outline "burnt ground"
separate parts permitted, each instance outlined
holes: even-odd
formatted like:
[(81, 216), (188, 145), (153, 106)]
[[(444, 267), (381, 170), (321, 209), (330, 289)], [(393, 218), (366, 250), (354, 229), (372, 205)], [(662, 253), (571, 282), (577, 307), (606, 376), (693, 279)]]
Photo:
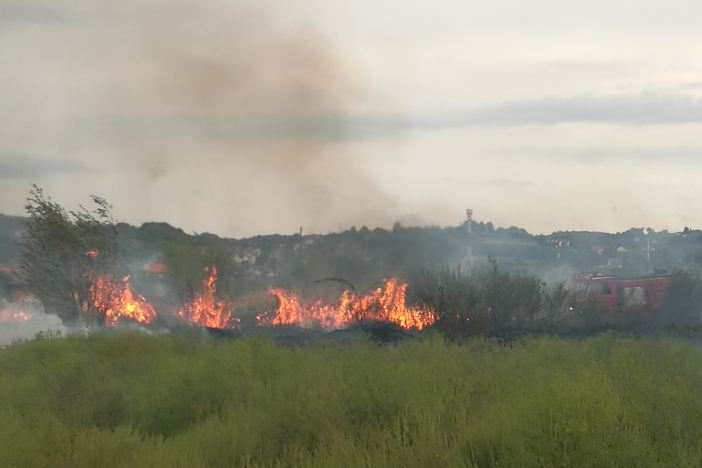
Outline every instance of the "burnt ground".
[[(272, 340), (276, 343), (284, 346), (305, 345), (316, 343), (333, 343), (348, 344), (364, 342), (372, 342), (380, 344), (390, 344), (397, 343), (412, 339), (416, 336), (416, 332), (409, 332), (394, 324), (377, 322), (354, 325), (346, 328), (331, 331), (320, 329), (310, 329), (291, 325), (259, 326), (229, 330), (224, 330), (208, 328), (200, 329), (207, 337), (217, 340), (229, 340), (247, 337), (258, 337)], [(191, 334), (194, 329), (188, 330)]]

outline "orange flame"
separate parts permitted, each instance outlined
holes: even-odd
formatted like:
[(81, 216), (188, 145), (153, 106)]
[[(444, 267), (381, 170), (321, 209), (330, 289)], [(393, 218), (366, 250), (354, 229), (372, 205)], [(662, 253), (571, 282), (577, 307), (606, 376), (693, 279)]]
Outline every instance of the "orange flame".
[(268, 321), (260, 317), (258, 323), (276, 325), (288, 325), (293, 324), (305, 327), (309, 327), (317, 325), (323, 328), (332, 329), (341, 328), (349, 325), (354, 322), (353, 296), (348, 291), (344, 291), (337, 306), (323, 305), (319, 300), (309, 304), (303, 304), (299, 297), (282, 289), (271, 288), (268, 292), (278, 298), (278, 306), (274, 317)]
[(342, 293), (336, 306), (324, 305), (319, 300), (309, 304), (303, 304), (298, 296), (281, 289), (269, 289), (270, 294), (274, 295), (278, 300), (278, 306), (273, 317), (269, 319), (259, 316), (259, 323), (275, 325), (296, 325), (306, 327), (317, 325), (326, 329), (333, 329), (342, 328), (362, 320), (382, 321), (396, 324), (405, 329), (416, 329), (420, 330), (434, 323), (436, 319), (432, 309), (419, 307), (409, 307), (405, 304), (407, 284), (396, 279), (389, 279), (383, 282), (383, 286), (360, 298), (347, 289)]
[(91, 249), (87, 251), (86, 250), (85, 254), (87, 257), (92, 258), (96, 258), (99, 254), (99, 250), (97, 249)]
[(154, 321), (157, 316), (155, 309), (143, 296), (134, 294), (131, 288), (129, 276), (124, 277), (120, 283), (115, 281), (112, 277), (104, 275), (96, 277), (90, 289), (90, 295), (93, 307), (105, 317), (105, 323), (109, 326), (113, 326), (123, 319), (128, 319), (141, 324), (148, 324)]
[(385, 281), (382, 288), (378, 288), (360, 300), (361, 314), (365, 320), (384, 321), (396, 324), (405, 329), (416, 329), (420, 330), (434, 323), (436, 319), (434, 311), (426, 307), (406, 307), (406, 296), (407, 284), (396, 279), (390, 279)]
[(216, 297), (217, 268), (213, 265), (211, 270), (206, 268), (204, 272), (210, 271), (209, 275), (203, 282), (203, 289), (202, 293), (196, 294), (192, 301), (177, 312), (177, 316), (182, 318), (194, 325), (211, 328), (226, 329), (237, 327), (239, 319), (233, 317), (233, 303)]
[(20, 312), (15, 312), (12, 317), (16, 321), (22, 321), (20, 322), (29, 321), (31, 317), (32, 316), (28, 313), (23, 311), (18, 311)]
[(12, 310), (8, 309), (0, 309), (0, 321), (4, 321), (25, 322), (30, 320), (31, 314), (22, 310), (16, 311), (18, 310)]

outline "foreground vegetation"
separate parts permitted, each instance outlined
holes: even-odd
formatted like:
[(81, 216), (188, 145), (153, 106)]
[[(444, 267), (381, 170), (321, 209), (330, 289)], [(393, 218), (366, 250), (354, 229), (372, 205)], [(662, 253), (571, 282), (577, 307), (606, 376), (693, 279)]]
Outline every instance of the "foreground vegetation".
[(371, 344), (333, 345), (281, 348), (268, 341), (254, 339), (217, 343), (188, 338), (120, 334), (30, 342), (0, 351), (0, 467), (62, 466), (161, 466), (165, 467), (238, 466), (702, 466), (702, 349), (685, 342), (619, 339), (607, 335), (579, 342), (544, 338), (526, 340), (508, 346), (477, 339), (458, 345), (431, 339), (384, 347)]

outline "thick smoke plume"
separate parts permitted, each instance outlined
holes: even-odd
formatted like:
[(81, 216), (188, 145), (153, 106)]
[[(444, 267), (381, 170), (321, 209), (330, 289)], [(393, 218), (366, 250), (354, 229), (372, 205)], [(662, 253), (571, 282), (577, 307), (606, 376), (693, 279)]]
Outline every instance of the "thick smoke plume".
[[(119, 208), (118, 217), (127, 221), (161, 219), (196, 231), (206, 230), (235, 235), (275, 231), (291, 232), (302, 224), (308, 230), (331, 230), (352, 224), (388, 224), (393, 203), (362, 168), (356, 157), (335, 144), (355, 137), (346, 115), (363, 108), (362, 79), (314, 24), (312, 2), (297, 3), (244, 1), (146, 0), (138, 2), (108, 2), (28, 0), (21, 9), (26, 13), (44, 11), (40, 28), (15, 44), (17, 57), (25, 57), (23, 70), (13, 70), (15, 84), (20, 76), (32, 76), (35, 82), (21, 89), (31, 101), (31, 112), (17, 105), (17, 113), (33, 118), (32, 126), (18, 125), (12, 129), (15, 147), (6, 150), (75, 160), (73, 167), (86, 166), (95, 173), (95, 184), (79, 190), (103, 194)], [(67, 205), (82, 195), (63, 178), (42, 184)]]

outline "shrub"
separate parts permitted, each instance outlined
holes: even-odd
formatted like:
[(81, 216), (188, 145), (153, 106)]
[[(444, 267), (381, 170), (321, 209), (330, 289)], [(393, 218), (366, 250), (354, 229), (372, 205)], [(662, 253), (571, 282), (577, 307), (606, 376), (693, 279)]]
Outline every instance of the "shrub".
[(29, 218), (21, 243), (24, 277), (31, 290), (40, 300), (46, 309), (57, 315), (67, 322), (75, 321), (79, 318), (83, 304), (88, 301), (89, 278), (99, 273), (113, 270), (117, 254), (117, 232), (110, 211), (110, 205), (103, 199), (96, 196), (92, 197), (95, 207), (92, 212), (82, 208), (77, 211), (67, 211), (44, 194), (41, 188), (34, 186), (27, 200), (26, 208)]
[[(554, 311), (560, 306), (556, 303), (560, 298), (556, 295), (552, 296), (548, 287), (537, 277), (529, 274), (501, 271), (495, 262), (491, 261), (487, 267), (480, 268), (468, 275), (463, 274), (457, 270), (428, 271), (411, 282), (413, 299), (432, 308), (438, 313), (438, 328), (451, 337), (483, 335), (492, 336), (508, 336), (512, 334), (530, 332), (538, 329), (541, 325), (538, 321), (540, 312), (549, 307)], [(556, 293), (562, 295), (562, 290)]]

